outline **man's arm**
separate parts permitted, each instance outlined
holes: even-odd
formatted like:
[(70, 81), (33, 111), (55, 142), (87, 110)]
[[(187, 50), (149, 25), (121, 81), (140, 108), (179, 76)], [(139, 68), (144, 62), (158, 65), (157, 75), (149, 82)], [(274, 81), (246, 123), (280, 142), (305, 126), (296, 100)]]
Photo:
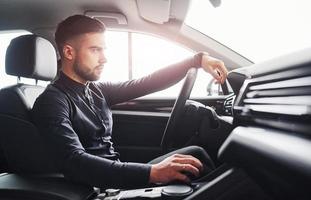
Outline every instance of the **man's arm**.
[(55, 161), (58, 168), (69, 179), (93, 186), (105, 188), (110, 187), (134, 187), (145, 186), (149, 183), (166, 183), (174, 180), (189, 181), (182, 172), (188, 171), (196, 176), (202, 167), (202, 163), (192, 156), (180, 155), (174, 155), (157, 164), (152, 165), (146, 164), (135, 163), (114, 161), (89, 154), (86, 152), (72, 126), (70, 119), (70, 112), (75, 109), (70, 110), (70, 103), (65, 94), (61, 93), (55, 88), (54, 89), (48, 88), (48, 91), (45, 92), (37, 99), (32, 112), (33, 119), (47, 145), (48, 150), (51, 154), (51, 158)]
[(201, 52), (189, 58), (156, 71), (151, 74), (141, 78), (128, 81), (120, 83), (100, 83), (98, 84), (102, 89), (104, 91), (105, 97), (109, 106), (119, 103), (123, 102), (158, 91), (162, 90), (171, 86), (175, 84), (183, 78), (191, 67), (201, 67), (207, 72), (211, 74), (214, 78), (220, 82), (224, 82), (227, 74), (227, 71), (222, 61), (219, 60), (210, 56), (206, 53)]
[(80, 142), (78, 136), (73, 129), (70, 120), (70, 111), (71, 113), (69, 102), (65, 95), (55, 90), (47, 89), (49, 90), (38, 98), (33, 109), (33, 119), (44, 139), (50, 152), (58, 167), (64, 175), (72, 180), (99, 187), (110, 187), (143, 186), (147, 184), (149, 180), (151, 165), (135, 163), (125, 163), (117, 161), (114, 161), (89, 154), (85, 150)]
[(78, 136), (73, 129), (70, 120), (70, 103), (66, 96), (55, 89), (48, 88), (48, 91), (43, 93), (37, 100), (32, 111), (33, 119), (39, 130), (42, 135), (48, 149), (51, 154), (51, 158), (55, 161), (58, 168), (69, 179), (86, 184), (103, 188), (112, 187), (134, 187), (145, 186), (149, 183), (167, 183), (176, 180), (185, 181), (189, 181), (188, 177), (182, 173), (187, 172), (191, 173), (195, 176), (198, 176), (202, 167), (202, 163), (197, 159), (191, 156), (183, 155), (176, 155), (171, 156), (159, 163), (153, 165), (136, 163), (114, 161), (89, 154), (85, 150), (80, 142)]

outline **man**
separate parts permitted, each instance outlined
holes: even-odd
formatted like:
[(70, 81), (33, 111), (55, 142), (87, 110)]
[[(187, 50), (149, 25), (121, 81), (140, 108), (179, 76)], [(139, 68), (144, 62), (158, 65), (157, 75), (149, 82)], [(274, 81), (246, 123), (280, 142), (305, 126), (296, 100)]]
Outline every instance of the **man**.
[[(209, 171), (214, 167), (206, 153), (200, 147), (189, 147), (159, 158), (148, 164), (132, 163), (119, 162), (119, 155), (114, 149), (111, 141), (112, 125), (112, 116), (110, 107), (115, 104), (145, 95), (165, 88), (176, 83), (183, 78), (189, 68), (202, 66), (204, 70), (210, 73), (220, 82), (224, 82), (227, 72), (223, 62), (211, 57), (205, 53), (201, 53), (190, 58), (162, 69), (142, 78), (121, 83), (97, 83), (93, 82), (100, 78), (106, 59), (104, 52), (105, 46), (104, 35), (105, 27), (100, 21), (81, 15), (76, 15), (68, 18), (58, 25), (55, 38), (61, 58), (61, 69), (58, 79), (48, 87), (36, 101), (33, 110), (33, 118), (47, 144), (49, 150), (53, 156), (57, 166), (69, 179), (100, 187), (125, 187), (142, 186), (151, 183), (167, 183), (173, 181), (190, 182), (188, 174), (198, 177), (203, 170)], [(198, 157), (183, 154), (188, 152)], [(203, 164), (198, 158), (205, 160)]]

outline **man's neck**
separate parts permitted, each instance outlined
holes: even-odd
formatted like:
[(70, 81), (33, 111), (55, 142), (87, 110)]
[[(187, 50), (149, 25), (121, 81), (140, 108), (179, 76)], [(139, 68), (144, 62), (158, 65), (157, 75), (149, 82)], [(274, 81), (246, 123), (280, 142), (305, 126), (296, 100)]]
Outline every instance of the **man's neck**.
[(72, 66), (68, 66), (67, 64), (67, 66), (62, 63), (62, 65), (61, 69), (64, 74), (71, 79), (79, 83), (86, 85), (89, 82), (83, 79), (79, 76), (73, 71)]

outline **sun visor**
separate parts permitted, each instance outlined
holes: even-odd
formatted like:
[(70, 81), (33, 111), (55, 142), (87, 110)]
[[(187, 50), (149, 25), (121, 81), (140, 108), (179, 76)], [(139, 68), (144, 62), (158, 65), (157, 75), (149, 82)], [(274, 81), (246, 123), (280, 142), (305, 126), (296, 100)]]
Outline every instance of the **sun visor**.
[(141, 17), (148, 21), (153, 22), (158, 24), (162, 24), (169, 21), (170, 16), (171, 0), (161, 0), (157, 1), (151, 0), (136, 0), (138, 8), (138, 11)]

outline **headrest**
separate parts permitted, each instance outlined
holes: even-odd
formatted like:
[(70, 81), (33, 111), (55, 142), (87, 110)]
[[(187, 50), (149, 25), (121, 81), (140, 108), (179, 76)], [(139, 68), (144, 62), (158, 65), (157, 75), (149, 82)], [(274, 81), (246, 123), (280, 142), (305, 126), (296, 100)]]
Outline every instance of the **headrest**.
[(24, 35), (16, 38), (12, 40), (6, 52), (5, 68), (7, 74), (21, 77), (32, 78), (38, 80), (43, 80), (48, 81), (52, 80), (56, 76), (57, 70), (57, 59), (55, 50), (52, 44), (47, 40), (43, 38), (39, 37), (35, 35)]

